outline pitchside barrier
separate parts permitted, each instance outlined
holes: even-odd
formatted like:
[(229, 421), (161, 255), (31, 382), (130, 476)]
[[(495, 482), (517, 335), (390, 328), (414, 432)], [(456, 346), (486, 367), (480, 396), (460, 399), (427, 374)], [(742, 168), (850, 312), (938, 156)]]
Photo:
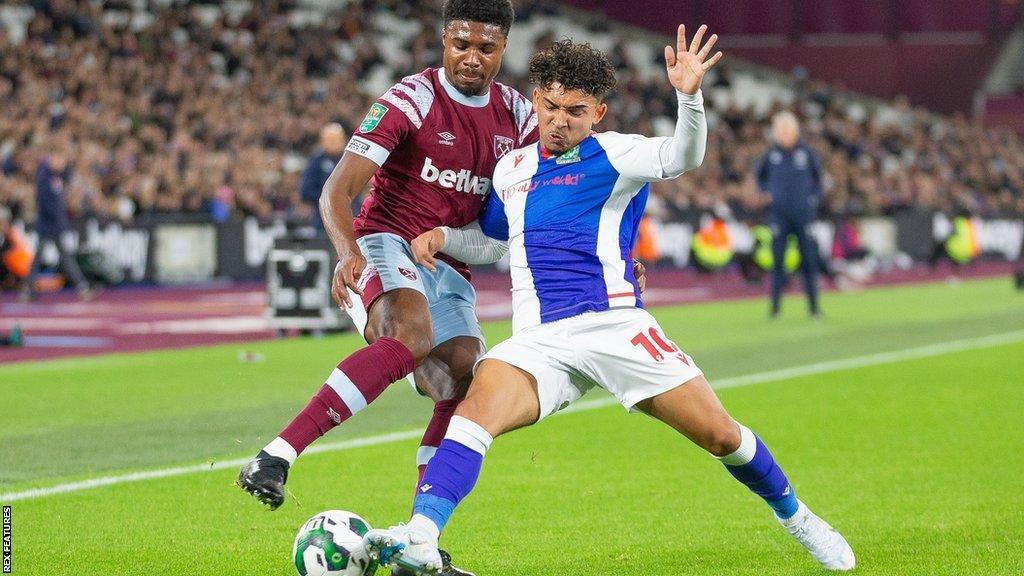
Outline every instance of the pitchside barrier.
[[(268, 258), (275, 249), (275, 242), (311, 231), (308, 227), (290, 227), (284, 222), (265, 224), (251, 218), (223, 223), (214, 223), (198, 217), (153, 218), (144, 224), (126, 224), (90, 219), (76, 223), (62, 238), (69, 249), (100, 254), (107, 264), (123, 271), (124, 283), (145, 283), (175, 285), (225, 280), (238, 281), (265, 281), (268, 277)], [(1017, 219), (956, 219), (938, 213), (910, 211), (895, 217), (858, 218), (854, 221), (861, 247), (880, 259), (889, 259), (903, 253), (915, 261), (926, 261), (938, 245), (945, 245), (968, 259), (989, 258), (1014, 261), (1020, 259), (1024, 240), (1024, 221)], [(706, 220), (696, 215), (690, 222), (650, 222), (649, 229), (658, 262), (683, 268), (691, 264), (694, 235)], [(738, 253), (749, 252), (756, 240), (750, 224), (730, 221), (727, 226), (731, 249)], [(825, 219), (812, 224), (812, 232), (824, 255), (831, 255), (836, 223)], [(306, 260), (320, 262), (324, 257), (333, 267), (334, 252), (324, 236), (303, 242), (319, 252), (317, 256)], [(56, 265), (56, 250), (44, 250), (40, 256), (45, 264)], [(25, 234), (33, 248), (37, 243), (37, 237), (30, 228)], [(317, 278), (330, 278), (330, 270), (318, 271)], [(285, 255), (278, 253), (278, 261), (287, 260)], [(286, 249), (306, 250), (295, 245)]]

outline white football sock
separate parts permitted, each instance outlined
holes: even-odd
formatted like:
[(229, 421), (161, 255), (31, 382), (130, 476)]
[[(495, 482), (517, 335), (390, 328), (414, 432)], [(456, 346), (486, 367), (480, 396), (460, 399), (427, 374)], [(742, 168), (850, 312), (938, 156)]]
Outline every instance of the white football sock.
[(273, 441), (263, 448), (263, 450), (272, 456), (278, 457), (287, 461), (290, 467), (293, 464), (297, 457), (297, 452), (289, 443), (280, 437), (276, 437)]

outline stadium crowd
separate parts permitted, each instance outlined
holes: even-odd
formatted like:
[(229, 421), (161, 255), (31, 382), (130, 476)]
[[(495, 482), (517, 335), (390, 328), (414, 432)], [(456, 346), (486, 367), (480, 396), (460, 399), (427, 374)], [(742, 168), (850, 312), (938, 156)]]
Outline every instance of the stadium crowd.
[[(0, 7), (0, 103), (0, 202), (25, 221), (34, 221), (35, 181), (40, 161), (53, 152), (68, 154), (72, 166), (66, 192), (69, 215), (141, 221), (155, 214), (200, 213), (220, 221), (237, 215), (308, 220), (310, 207), (300, 199), (300, 176), (322, 127), (335, 121), (350, 129), (358, 124), (376, 93), (366, 93), (366, 79), (384, 74), (394, 80), (439, 63), (439, 2), (356, 1), (343, 4), (330, 18), (317, 18), (291, 0), (220, 3), (151, 0), (143, 12), (133, 0), (13, 0)], [(880, 105), (823, 84), (795, 78), (790, 80), (804, 124), (804, 140), (821, 155), (827, 173), (824, 215), (873, 215), (920, 209), (988, 216), (1024, 215), (1024, 142), (1009, 130), (988, 129), (963, 117), (941, 118), (899, 100)], [(711, 210), (756, 220), (768, 200), (756, 190), (752, 166), (766, 149), (771, 112), (709, 99), (710, 146), (702, 169), (656, 187), (648, 211), (655, 218), (680, 219)], [(628, 55), (627, 37), (621, 34), (612, 51), (620, 82), (603, 129), (655, 134), (672, 124), (676, 98), (664, 80), (641, 72)], [(384, 12), (417, 26), (397, 58), (384, 56), (378, 19)], [(541, 2), (519, 8), (519, 20), (562, 10), (555, 3)], [(727, 66), (710, 81), (710, 89), (729, 87), (734, 72)], [(529, 85), (506, 69), (498, 78), (525, 91)], [(553, 31), (535, 40), (539, 47), (557, 38)], [(608, 24), (598, 23), (599, 31), (617, 34)]]

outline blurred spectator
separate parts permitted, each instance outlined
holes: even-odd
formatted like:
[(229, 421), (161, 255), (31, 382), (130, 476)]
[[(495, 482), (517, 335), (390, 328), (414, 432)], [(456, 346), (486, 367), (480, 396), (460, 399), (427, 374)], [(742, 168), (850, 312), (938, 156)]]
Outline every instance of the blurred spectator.
[[(323, 230), (323, 224), (319, 207), (319, 201), (322, 189), (341, 157), (347, 140), (345, 132), (341, 125), (337, 123), (331, 123), (320, 130), (319, 147), (318, 152), (310, 158), (303, 173), (300, 187), (302, 200), (311, 206), (311, 224), (318, 230)], [(358, 207), (354, 201), (352, 209), (353, 214), (358, 214)]]
[(771, 317), (779, 316), (782, 291), (787, 282), (785, 255), (790, 235), (795, 236), (800, 253), (800, 264), (810, 312), (813, 317), (819, 317), (817, 278), (819, 266), (817, 243), (810, 237), (809, 225), (814, 221), (822, 193), (822, 170), (817, 155), (799, 140), (800, 132), (799, 122), (793, 113), (785, 111), (776, 114), (772, 121), (774, 144), (760, 161), (757, 171), (758, 188), (771, 196), (770, 212), (771, 216), (773, 266), (771, 290)]
[(23, 296), (27, 301), (36, 297), (34, 283), (41, 266), (41, 254), (46, 243), (52, 245), (58, 253), (61, 270), (66, 279), (72, 283), (83, 299), (91, 298), (92, 292), (79, 267), (74, 253), (67, 249), (62, 242), (62, 235), (70, 226), (64, 198), (67, 183), (71, 174), (71, 168), (68, 162), (68, 152), (59, 142), (51, 146), (49, 155), (39, 163), (36, 178), (36, 201), (38, 212), (36, 231), (38, 235), (37, 254), (33, 261), (30, 272), (23, 289)]

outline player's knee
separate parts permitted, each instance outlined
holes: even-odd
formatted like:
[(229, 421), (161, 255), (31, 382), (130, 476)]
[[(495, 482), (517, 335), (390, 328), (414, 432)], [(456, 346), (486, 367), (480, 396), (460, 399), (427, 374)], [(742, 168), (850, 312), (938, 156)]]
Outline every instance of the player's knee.
[(454, 381), (449, 378), (442, 382), (431, 382), (431, 386), (423, 391), (435, 402), (441, 402), (462, 401), (466, 396), (469, 382), (462, 383)]
[(433, 347), (433, 328), (424, 297), (419, 293), (409, 289), (401, 289), (388, 292), (381, 296), (370, 308), (365, 336), (372, 341), (382, 337), (392, 338), (404, 344), (419, 365), (428, 356)]
[(742, 440), (738, 424), (730, 418), (724, 418), (716, 421), (713, 425), (709, 427), (704, 436), (703, 448), (716, 457), (721, 457), (735, 452), (739, 447)]
[(454, 366), (452, 371), (455, 376), (452, 381), (452, 386), (446, 392), (449, 397), (443, 398), (447, 400), (456, 399), (465, 399), (473, 379), (473, 375), (471, 366), (468, 370), (459, 373)]
[[(421, 378), (419, 370), (416, 372), (417, 384), (421, 390), (429, 396), (435, 403), (440, 402), (462, 401), (466, 396), (469, 382), (463, 383), (452, 379), (450, 374), (446, 372), (434, 371), (432, 376), (427, 378)], [(430, 358), (420, 366), (425, 365), (430, 362)]]
[(389, 337), (399, 341), (407, 348), (415, 359), (416, 363), (419, 364), (428, 357), (433, 347), (432, 330), (428, 323), (425, 327), (420, 322), (396, 322), (382, 325), (377, 329), (377, 337)]

